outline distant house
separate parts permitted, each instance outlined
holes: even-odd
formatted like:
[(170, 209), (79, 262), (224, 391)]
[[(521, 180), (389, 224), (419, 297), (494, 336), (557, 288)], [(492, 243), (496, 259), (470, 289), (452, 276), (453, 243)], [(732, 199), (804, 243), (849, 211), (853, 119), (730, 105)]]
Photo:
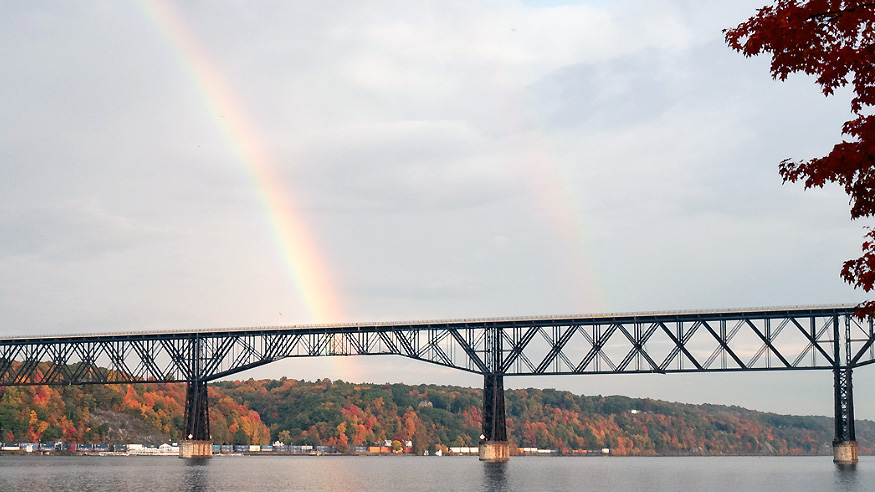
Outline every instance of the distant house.
[(179, 455), (179, 446), (173, 444), (163, 443), (158, 447), (159, 453), (157, 454), (164, 455)]
[(457, 455), (461, 455), (478, 454), (479, 452), (479, 447), (450, 447), (449, 450), (451, 454)]

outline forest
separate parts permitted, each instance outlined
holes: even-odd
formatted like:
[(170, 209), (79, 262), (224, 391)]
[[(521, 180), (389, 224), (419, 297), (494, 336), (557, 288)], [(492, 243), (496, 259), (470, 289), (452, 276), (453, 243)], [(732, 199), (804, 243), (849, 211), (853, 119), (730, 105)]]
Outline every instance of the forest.
[[(211, 438), (215, 444), (267, 444), (277, 441), (287, 444), (336, 446), (341, 449), (393, 441), (411, 441), (416, 454), (457, 446), (477, 446), (480, 433), (482, 394), (480, 389), (441, 385), (360, 384), (324, 379), (313, 382), (283, 378), (278, 380), (222, 381), (209, 384)], [(758, 412), (733, 406), (685, 404), (620, 396), (587, 396), (549, 389), (506, 390), (507, 433), (512, 446), (554, 449), (561, 453), (609, 448), (612, 455), (806, 455), (831, 453), (833, 423), (830, 417), (801, 417)], [(0, 387), (0, 441), (12, 442), (157, 443), (181, 439), (185, 384), (157, 383), (153, 384)], [(871, 454), (875, 430), (871, 421), (856, 421), (860, 454)]]

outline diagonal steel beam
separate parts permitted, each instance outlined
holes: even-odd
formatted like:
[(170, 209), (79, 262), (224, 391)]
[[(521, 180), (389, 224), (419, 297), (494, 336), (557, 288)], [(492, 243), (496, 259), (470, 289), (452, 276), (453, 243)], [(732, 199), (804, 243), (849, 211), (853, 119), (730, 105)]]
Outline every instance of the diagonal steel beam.
[[(599, 354), (606, 359), (608, 358), (602, 354), (602, 349), (613, 334), (617, 328), (617, 324), (610, 324), (606, 331), (599, 333), (599, 326), (594, 327), (593, 336), (592, 338), (585, 330), (581, 330), (585, 338), (591, 345), (590, 349), (575, 369), (574, 373), (583, 373), (586, 367), (594, 360), (598, 360)], [(607, 361), (611, 367), (613, 365), (609, 359)]]
[[(772, 344), (772, 337), (771, 333), (767, 334), (762, 333), (753, 323), (750, 319), (746, 319), (745, 322), (751, 329), (762, 341), (764, 345), (760, 349), (754, 356), (748, 365), (752, 367), (761, 355), (761, 353), (765, 353), (769, 352), (774, 353), (785, 366), (786, 367), (792, 367), (791, 365), (777, 349)], [(769, 364), (767, 367), (771, 367)]]
[(724, 353), (728, 354), (742, 370), (748, 368), (743, 361), (736, 354), (729, 345), (729, 342), (734, 335), (738, 332), (738, 324), (732, 332), (726, 334), (725, 338), (719, 334), (716, 333), (709, 323), (704, 320), (702, 324), (706, 329), (715, 339), (719, 343), (719, 347), (715, 349), (715, 350), (703, 366), (707, 370), (719, 354)]
[[(539, 331), (541, 327), (534, 326), (530, 326), (517, 342), (510, 341), (512, 348), (501, 364), (501, 372), (504, 373), (508, 371), (516, 360), (520, 357), (524, 349)], [(534, 367), (532, 367), (532, 371), (534, 372)]]
[(488, 369), (485, 363), (470, 344), (460, 334), (457, 329), (450, 327), (448, 330), (450, 334), (469, 357), (471, 363), (482, 373), (487, 373)]
[[(562, 334), (558, 338), (553, 338), (547, 341), (552, 343), (551, 349), (550, 349), (545, 357), (535, 370), (536, 375), (544, 372), (549, 365), (554, 361), (558, 354), (560, 354), (563, 348), (577, 330), (578, 326), (569, 326), (564, 333), (560, 332), (562, 327), (558, 326), (554, 328), (554, 332), (558, 332)], [(569, 361), (569, 366), (571, 365)]]
[[(639, 333), (639, 324), (636, 322), (636, 335), (630, 334), (622, 324), (619, 329), (633, 345), (632, 349), (628, 352), (626, 356), (617, 366), (617, 371), (624, 371), (636, 356), (642, 356), (655, 372), (663, 372), (644, 349), (646, 343), (656, 331), (657, 327), (657, 323), (651, 323), (647, 330), (643, 333)], [(636, 371), (641, 370), (637, 366)]]
[(705, 370), (693, 355), (687, 349), (685, 345), (696, 331), (700, 322), (695, 323), (686, 333), (683, 332), (682, 323), (678, 325), (682, 334), (680, 339), (676, 337), (667, 326), (662, 321), (657, 324), (659, 324), (665, 334), (676, 344), (670, 352), (659, 366), (662, 371), (666, 371), (669, 364), (682, 352), (694, 365), (699, 370)]

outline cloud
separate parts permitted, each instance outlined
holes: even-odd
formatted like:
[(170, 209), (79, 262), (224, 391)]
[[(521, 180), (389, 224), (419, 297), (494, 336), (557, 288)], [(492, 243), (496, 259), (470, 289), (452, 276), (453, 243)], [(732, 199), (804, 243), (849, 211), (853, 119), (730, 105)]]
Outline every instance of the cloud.
[(144, 241), (153, 240), (163, 235), (160, 228), (144, 225), (131, 218), (110, 213), (94, 200), (38, 205), (30, 208), (7, 209), (0, 217), (0, 236), (5, 238), (0, 249), (0, 257), (25, 256), (41, 261), (57, 262), (72, 261), (96, 257), (142, 245)]
[(503, 199), (519, 185), (514, 183), (517, 172), (513, 162), (501, 161), (505, 153), (463, 121), (395, 121), (383, 123), (340, 127), (311, 138), (290, 160), (307, 164), (291, 171), (291, 175), (307, 177), (319, 193), (309, 193), (311, 199), (335, 208), (396, 211), (426, 208), (468, 208)]

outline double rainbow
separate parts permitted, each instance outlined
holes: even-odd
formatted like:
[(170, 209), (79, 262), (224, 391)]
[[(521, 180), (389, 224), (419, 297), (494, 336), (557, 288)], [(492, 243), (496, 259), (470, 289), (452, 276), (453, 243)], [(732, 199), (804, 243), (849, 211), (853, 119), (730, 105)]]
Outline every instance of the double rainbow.
[[(280, 183), (272, 157), (260, 143), (258, 132), (217, 68), (210, 64), (207, 55), (179, 13), (168, 0), (141, 0), (147, 15), (161, 32), (202, 97), (217, 126), (230, 144), (240, 164), (244, 167), (265, 211), (283, 257), (283, 262), (309, 315), (308, 322), (323, 323), (343, 320), (342, 309), (321, 254), (300, 214)], [(531, 164), (532, 182), (545, 213), (555, 221), (554, 228), (562, 232), (567, 249), (565, 261), (572, 266), (578, 280), (575, 297), (590, 308), (606, 306), (606, 301), (590, 280), (597, 278), (596, 270), (583, 253), (589, 249), (588, 227), (582, 221), (578, 193), (568, 187), (574, 182), (562, 158), (550, 151), (547, 142), (535, 141), (527, 156)]]

